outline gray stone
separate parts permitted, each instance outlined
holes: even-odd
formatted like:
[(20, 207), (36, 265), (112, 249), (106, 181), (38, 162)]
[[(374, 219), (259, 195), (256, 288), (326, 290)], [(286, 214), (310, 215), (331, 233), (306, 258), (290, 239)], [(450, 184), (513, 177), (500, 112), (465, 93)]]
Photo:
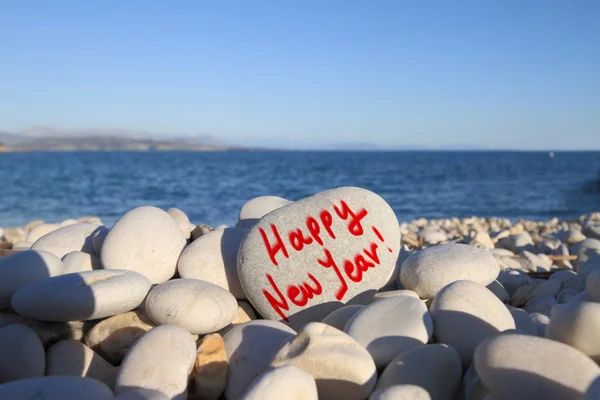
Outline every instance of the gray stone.
[(248, 230), (232, 228), (214, 230), (193, 241), (182, 253), (178, 262), (179, 275), (183, 278), (190, 278), (203, 280), (219, 286), (229, 291), (238, 299), (245, 299), (246, 295), (242, 289), (237, 272), (237, 260), (239, 247)]
[(47, 377), (30, 378), (17, 381), (6, 384), (0, 385), (0, 399), (23, 400), (35, 399), (46, 400), (80, 399), (91, 400), (113, 400), (114, 396), (109, 387), (102, 383), (94, 379), (68, 376), (51, 376)]
[(538, 336), (543, 337), (547, 336), (546, 335), (547, 328), (549, 324), (550, 320), (549, 316), (544, 314), (538, 313), (533, 313), (529, 316), (536, 327), (538, 334)]
[(234, 326), (224, 337), (226, 351), (229, 357), (229, 365), (225, 395), (228, 400), (239, 400), (247, 390), (254, 379), (267, 369), (272, 359), (286, 341), (294, 337), (296, 332), (281, 322), (266, 320), (257, 320)]
[(426, 306), (421, 300), (408, 296), (397, 296), (372, 303), (354, 315), (345, 326), (344, 331), (365, 348), (373, 358), (378, 369), (383, 369), (397, 355), (408, 349), (426, 344), (431, 338), (433, 331), (433, 323)]
[(558, 304), (554, 296), (550, 295), (542, 295), (534, 297), (525, 304), (524, 310), (530, 314), (535, 313), (539, 313), (549, 315), (553, 307)]
[(600, 270), (595, 270), (590, 273), (587, 278), (586, 282), (586, 290), (590, 297), (593, 301), (600, 302)]
[(165, 394), (161, 392), (156, 390), (140, 388), (136, 388), (125, 392), (118, 395), (113, 399), (118, 400), (170, 400)]
[(369, 400), (432, 400), (432, 399), (428, 392), (420, 386), (410, 385), (396, 385), (377, 390), (370, 395)]
[(513, 317), (515, 324), (516, 329), (524, 333), (535, 336), (538, 336), (538, 331), (536, 326), (533, 322), (529, 314), (525, 311), (521, 309), (517, 308), (511, 308), (509, 311)]
[(44, 376), (45, 366), (45, 358), (44, 349), (40, 340), (35, 331), (27, 326), (19, 324), (14, 324), (0, 328), (0, 384), (24, 379)]
[(564, 289), (556, 295), (556, 299), (559, 304), (563, 304), (568, 303), (574, 298), (578, 295), (578, 292), (572, 289)]
[(348, 321), (358, 312), (365, 307), (361, 305), (348, 305), (338, 309), (334, 311), (330, 314), (325, 317), (321, 322), (328, 325), (340, 330), (343, 331)]
[(63, 262), (53, 254), (45, 251), (40, 251), (26, 250), (0, 258), (0, 309), (5, 309), (10, 308), (12, 296), (21, 288), (46, 278), (62, 274), (64, 270)]
[(518, 288), (527, 284), (532, 284), (532, 279), (524, 272), (519, 270), (509, 269), (505, 269), (507, 270), (501, 271), (497, 279), (503, 286), (510, 296), (513, 296)]
[(167, 281), (175, 274), (178, 259), (186, 243), (177, 224), (169, 214), (155, 207), (144, 206), (136, 208), (126, 213), (116, 222), (107, 235), (102, 246), (101, 257), (102, 264), (105, 269), (123, 269), (135, 271), (143, 274), (149, 278), (151, 282), (155, 284)]
[(496, 259), (488, 251), (461, 244), (447, 244), (432, 247), (414, 253), (404, 261), (400, 271), (400, 280), (406, 289), (414, 290), (421, 298), (428, 299), (433, 297), (443, 288), (453, 282), (461, 280), (469, 280), (487, 286), (495, 280), (499, 273), (499, 265)]
[(62, 227), (43, 236), (35, 242), (31, 248), (33, 250), (42, 250), (47, 251), (55, 255), (61, 259), (67, 254), (73, 251), (81, 251), (86, 253), (93, 254), (94, 252), (92, 237), (95, 231), (99, 229), (99, 225), (92, 223), (78, 223), (76, 224)]
[(12, 306), (16, 312), (25, 317), (43, 321), (51, 321), (60, 322), (90, 320), (104, 318), (134, 309), (142, 303), (151, 286), (151, 282), (143, 275), (132, 271), (114, 270), (98, 270), (62, 275), (45, 279), (24, 287), (17, 291), (12, 298)]
[(587, 356), (574, 348), (556, 341), (527, 335), (513, 334), (503, 334), (489, 339), (479, 345), (475, 353), (474, 360), (475, 369), (478, 375), (490, 392), (492, 398), (505, 399), (542, 399), (546, 400), (573, 399), (581, 398), (593, 380), (600, 376), (600, 368)]
[(259, 196), (248, 201), (243, 205), (239, 215), (238, 223), (235, 225), (238, 228), (250, 229), (264, 216), (270, 212), (289, 204), (292, 202), (283, 198), (275, 196)]
[(488, 285), (487, 286), (488, 290), (490, 290), (501, 301), (504, 303), (508, 303), (510, 297), (508, 293), (501, 283), (496, 280), (493, 281), (493, 282)]
[(264, 318), (289, 321), (292, 326), (301, 326), (310, 321), (318, 321), (344, 304), (367, 304), (376, 291), (388, 282), (394, 270), (400, 247), (400, 234), (399, 225), (392, 209), (381, 197), (367, 190), (353, 187), (344, 187), (326, 191), (282, 207), (266, 215), (247, 234), (240, 247), (238, 258), (238, 271), (243, 290), (254, 307)]
[(232, 322), (237, 313), (238, 304), (235, 298), (227, 290), (208, 282), (196, 279), (174, 279), (153, 288), (148, 295), (145, 302), (145, 309), (149, 317), (158, 325), (172, 324), (182, 327), (194, 334), (204, 334), (216, 332)]
[(93, 233), (92, 238), (93, 246), (95, 255), (99, 258), (101, 254), (101, 250), (107, 235), (109, 231), (109, 229), (104, 226), (102, 226), (99, 228)]

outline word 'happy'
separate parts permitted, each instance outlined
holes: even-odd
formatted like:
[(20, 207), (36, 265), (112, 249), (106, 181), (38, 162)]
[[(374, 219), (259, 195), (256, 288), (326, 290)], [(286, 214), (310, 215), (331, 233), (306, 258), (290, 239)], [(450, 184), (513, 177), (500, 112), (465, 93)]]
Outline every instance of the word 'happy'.
[[(362, 282), (363, 274), (370, 268), (374, 268), (381, 263), (377, 251), (379, 247), (378, 243), (372, 242), (366, 247), (357, 252), (352, 259), (342, 260), (343, 274), (331, 253), (325, 246), (322, 238), (326, 235), (336, 241), (336, 235), (332, 229), (334, 215), (327, 210), (323, 210), (318, 214), (319, 221), (312, 216), (308, 216), (305, 222), (307, 234), (300, 228), (290, 230), (286, 235), (288, 243), (291, 248), (286, 246), (276, 226), (270, 223), (270, 228), (274, 238), (273, 244), (269, 239), (264, 229), (258, 228), (273, 266), (278, 267), (277, 255), (289, 259), (291, 249), (300, 252), (307, 246), (316, 243), (323, 248), (323, 256), (315, 259), (319, 265), (334, 272), (339, 282), (339, 287), (335, 293), (335, 298), (340, 302), (348, 290), (347, 279), (355, 283)], [(289, 321), (282, 310), (289, 311), (288, 299), (299, 308), (305, 306), (311, 298), (323, 294), (323, 288), (319, 280), (311, 274), (307, 273), (308, 282), (302, 282), (296, 285), (288, 285), (284, 295), (270, 274), (265, 275), (275, 294), (271, 294), (267, 289), (263, 289), (263, 294), (273, 309), (286, 321)], [(368, 215), (368, 211), (363, 208), (355, 212), (342, 200), (339, 207), (334, 204), (333, 209), (336, 216), (347, 223), (347, 229), (349, 233), (356, 237), (364, 236), (365, 232), (361, 222)], [(385, 243), (384, 238), (376, 227), (372, 225), (371, 229), (381, 243)], [(388, 247), (388, 251), (392, 253), (392, 249)]]

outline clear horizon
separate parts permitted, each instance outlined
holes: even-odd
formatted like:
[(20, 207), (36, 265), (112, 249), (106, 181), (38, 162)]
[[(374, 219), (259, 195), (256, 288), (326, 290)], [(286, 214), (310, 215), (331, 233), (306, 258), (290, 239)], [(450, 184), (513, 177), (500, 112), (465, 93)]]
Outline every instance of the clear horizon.
[(512, 1), (485, 4), (472, 1), (458, 3), (434, 2), (428, 6), (390, 1), (373, 2), (345, 1), (282, 3), (273, 1), (243, 2), (191, 2), (127, 1), (118, 4), (65, 1), (28, 1), (0, 3), (0, 32), (4, 38), (0, 76), (0, 129), (13, 132), (38, 125), (62, 129), (96, 129), (111, 128), (182, 135), (208, 134), (227, 142), (255, 145), (279, 145), (285, 140), (306, 145), (368, 143), (384, 148), (398, 147), (545, 150), (600, 150), (600, 28), (600, 3), (593, 1), (558, 2)]

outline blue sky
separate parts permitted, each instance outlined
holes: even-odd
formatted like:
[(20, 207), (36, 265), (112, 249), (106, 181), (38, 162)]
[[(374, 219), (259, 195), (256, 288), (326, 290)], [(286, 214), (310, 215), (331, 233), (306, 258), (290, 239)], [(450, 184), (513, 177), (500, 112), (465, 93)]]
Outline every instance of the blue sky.
[(542, 149), (600, 149), (600, 1), (517, 0), (492, 1), (244, 1), (60, 1), (0, 0), (0, 130), (13, 131), (39, 125), (61, 128), (122, 128), (180, 135), (206, 133), (236, 143), (330, 143), (369, 142), (385, 147), (419, 146)]

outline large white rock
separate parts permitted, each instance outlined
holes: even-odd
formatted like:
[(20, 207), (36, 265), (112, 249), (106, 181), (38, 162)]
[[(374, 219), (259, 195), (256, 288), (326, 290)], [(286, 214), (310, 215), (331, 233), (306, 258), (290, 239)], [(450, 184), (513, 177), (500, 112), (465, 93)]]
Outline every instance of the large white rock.
[(514, 319), (504, 304), (491, 292), (485, 286), (471, 281), (457, 281), (445, 287), (434, 297), (430, 310), (434, 326), (434, 335), (438, 343), (445, 343), (455, 348), (459, 353), (465, 367), (471, 362), (473, 353), (478, 344), (487, 338), (509, 329), (515, 329)]
[(242, 289), (237, 272), (237, 260), (240, 243), (248, 231), (246, 229), (226, 228), (224, 229), (217, 229), (203, 235), (194, 241), (184, 250), (179, 259), (178, 264), (179, 275), (183, 278), (200, 279), (217, 285), (229, 291), (238, 299), (245, 299), (246, 295)]
[(241, 398), (256, 377), (262, 373), (269, 365), (273, 357), (279, 350), (284, 343), (295, 335), (294, 331), (286, 325), (280, 322), (267, 320), (257, 320), (234, 326), (223, 338), (229, 359), (229, 365), (225, 395), (228, 400), (236, 400)]
[(292, 327), (302, 326), (311, 321), (318, 321), (346, 303), (355, 304), (367, 304), (376, 291), (387, 283), (394, 270), (400, 247), (400, 230), (394, 211), (380, 196), (367, 190), (354, 187), (343, 187), (326, 191), (282, 207), (266, 215), (250, 230), (241, 244), (238, 256), (238, 273), (242, 287), (249, 300), (262, 316), (269, 319), (289, 321)]
[(318, 394), (315, 379), (308, 373), (304, 370), (291, 365), (287, 365), (282, 367), (270, 369), (255, 379), (251, 386), (241, 399), (246, 400), (281, 400), (284, 393), (287, 400), (318, 400)]
[(100, 228), (100, 225), (93, 223), (77, 223), (77, 224), (66, 226), (53, 231), (43, 236), (36, 241), (31, 248), (33, 250), (42, 250), (47, 251), (55, 255), (61, 259), (67, 254), (73, 251), (81, 251), (87, 253), (93, 254), (94, 252), (92, 237), (93, 233)]
[(76, 376), (92, 378), (102, 382), (112, 388), (115, 380), (118, 369), (109, 363), (91, 349), (82, 343), (72, 339), (60, 341), (49, 348), (46, 354), (46, 375), (51, 376), (55, 375), (66, 376)]
[(451, 347), (441, 344), (431, 344), (407, 350), (393, 359), (382, 373), (377, 383), (376, 390), (378, 390), (396, 385), (413, 385), (421, 387), (426, 390), (432, 400), (454, 400), (460, 386), (462, 378), (462, 366), (460, 357), (457, 351)]
[(453, 282), (461, 280), (470, 280), (485, 286), (493, 282), (499, 274), (500, 268), (497, 260), (491, 253), (485, 250), (462, 244), (448, 244), (435, 246), (415, 252), (405, 260), (400, 270), (400, 279), (405, 288), (413, 290), (422, 298), (427, 299), (432, 298), (443, 288)]
[(398, 296), (373, 302), (353, 316), (345, 326), (344, 331), (353, 338), (370, 353), (378, 369), (383, 369), (395, 357), (404, 351), (427, 343), (433, 334), (433, 322), (423, 301), (409, 296)]
[(509, 301), (510, 297), (508, 293), (501, 283), (496, 280), (493, 281), (493, 282), (488, 285), (487, 286), (488, 290), (495, 294), (498, 299), (504, 303), (506, 303)]
[(204, 334), (216, 332), (229, 324), (236, 316), (238, 304), (235, 298), (227, 290), (208, 282), (196, 279), (174, 279), (159, 285), (151, 290), (146, 299), (145, 306), (146, 313), (158, 325), (170, 324), (180, 326), (195, 334)]
[(101, 321), (92, 328), (87, 333), (85, 337), (85, 344), (100, 355), (105, 359), (114, 365), (119, 365), (128, 351), (139, 338), (155, 327), (143, 310), (136, 310), (119, 314)]
[(110, 388), (103, 383), (90, 378), (86, 378), (66, 376), (51, 376), (47, 377), (31, 378), (17, 381), (6, 384), (0, 385), (0, 399), (23, 400), (57, 400), (74, 399), (97, 400), (113, 400), (114, 396)]
[[(38, 336), (35, 331), (27, 326), (20, 324), (13, 324), (0, 328), (0, 384), (24, 379), (44, 376), (45, 366), (45, 355), (43, 346)], [(9, 399), (9, 397), (4, 397), (0, 396), (3, 399)]]
[(600, 303), (590, 302), (577, 302), (555, 306), (552, 310), (550, 321), (546, 333), (548, 338), (567, 344), (581, 351), (593, 359), (596, 363), (600, 363), (600, 342), (598, 339), (598, 327), (600, 327)]
[(515, 322), (516, 329), (526, 334), (529, 334), (534, 336), (538, 336), (538, 331), (536, 326), (527, 312), (521, 309), (517, 308), (511, 308), (510, 312)]
[(478, 346), (474, 356), (474, 364), (478, 375), (490, 392), (492, 398), (505, 399), (534, 399), (555, 400), (578, 399), (582, 397), (588, 387), (600, 374), (600, 368), (586, 355), (572, 347), (556, 341), (527, 335), (511, 334), (507, 333), (488, 339)]
[(5, 309), (10, 307), (12, 297), (20, 288), (46, 278), (62, 274), (64, 270), (63, 262), (53, 254), (45, 251), (38, 251), (29, 250), (19, 252), (0, 258), (0, 309)]
[(28, 241), (34, 243), (39, 239), (47, 234), (56, 230), (62, 226), (55, 224), (47, 224), (45, 223), (34, 228), (27, 234), (26, 239)]
[(365, 307), (361, 305), (348, 305), (338, 309), (334, 311), (330, 314), (325, 317), (321, 322), (340, 330), (343, 331), (348, 321), (358, 312)]
[(257, 223), (262, 217), (270, 212), (293, 202), (277, 196), (260, 196), (247, 201), (241, 208), (238, 220), (236, 227), (241, 228), (249, 229)]
[(170, 208), (165, 211), (175, 220), (178, 225), (183, 236), (186, 240), (190, 238), (191, 234), (190, 223), (189, 219), (185, 213), (181, 210), (177, 208)]
[(90, 320), (108, 317), (137, 308), (143, 301), (151, 286), (151, 282), (143, 275), (132, 271), (114, 270), (99, 270), (67, 274), (45, 279), (24, 287), (17, 291), (12, 298), (12, 308), (22, 316), (42, 321), (54, 321), (58, 322)]
[(178, 225), (172, 217), (164, 211), (155, 207), (145, 206), (136, 208), (128, 212), (119, 219), (110, 230), (103, 243), (101, 253), (101, 262), (105, 269), (131, 270), (144, 274), (155, 284), (167, 281), (175, 274), (178, 259), (186, 244)]
[(315, 378), (319, 400), (332, 400), (336, 399), (355, 400), (361, 400), (367, 398), (374, 388), (376, 383), (377, 375), (375, 363), (367, 351), (348, 335), (341, 331), (328, 325), (316, 322), (305, 325), (295, 338), (284, 345), (274, 357), (271, 366), (276, 367), (287, 365), (293, 365), (306, 371)]
[(98, 270), (103, 269), (99, 258), (94, 255), (86, 253), (79, 251), (75, 251), (69, 253), (63, 257), (64, 270), (64, 274), (76, 272), (82, 272), (87, 271)]
[(125, 357), (118, 373), (115, 386), (115, 394), (120, 394), (138, 388), (157, 390), (167, 395), (169, 399), (183, 400), (187, 399), (187, 391), (188, 377), (193, 367), (196, 357), (196, 344), (189, 332), (183, 328), (172, 325), (165, 325), (153, 329), (140, 338), (133, 346)]

